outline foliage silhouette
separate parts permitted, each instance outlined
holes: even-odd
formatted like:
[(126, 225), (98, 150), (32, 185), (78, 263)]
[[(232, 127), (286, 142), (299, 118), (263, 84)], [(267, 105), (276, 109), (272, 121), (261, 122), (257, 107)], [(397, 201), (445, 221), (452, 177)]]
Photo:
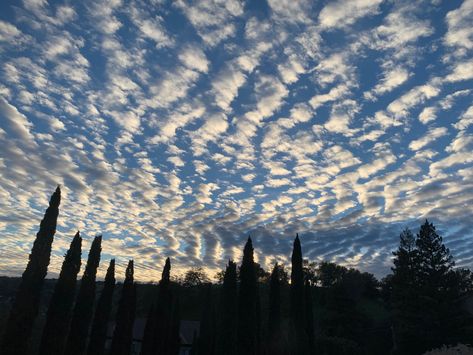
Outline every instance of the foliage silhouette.
[(133, 329), (136, 307), (136, 286), (134, 282), (134, 265), (133, 260), (130, 260), (126, 269), (125, 276), (121, 296), (118, 307), (112, 341), (109, 354), (112, 355), (129, 355), (130, 353), (133, 339)]
[(103, 355), (105, 352), (105, 347), (107, 328), (112, 308), (113, 295), (115, 287), (115, 259), (111, 259), (106, 275), (102, 292), (98, 300), (95, 312), (90, 335), (90, 340), (88, 346), (88, 355)]
[(57, 283), (56, 283), (52, 297), (47, 311), (46, 322), (43, 329), (42, 337), (39, 352), (40, 355), (63, 355), (70, 320), (71, 312), (74, 300), (77, 277), (81, 264), (81, 247), (82, 239), (78, 231), (75, 235), (65, 256)]
[(240, 284), (238, 296), (238, 315), (237, 338), (237, 353), (241, 355), (253, 355), (259, 353), (258, 334), (259, 327), (258, 322), (259, 317), (258, 312), (258, 301), (257, 303), (258, 290), (257, 279), (253, 254), (252, 240), (249, 236), (246, 244), (245, 244), (242, 263), (240, 269)]
[(36, 236), (27, 266), (22, 276), (21, 281), (14, 299), (4, 334), (0, 350), (3, 355), (23, 355), (27, 353), (28, 342), (33, 328), (33, 324), (38, 312), (43, 281), (47, 273), (47, 269), (49, 264), (52, 244), (55, 233), (61, 198), (61, 191), (59, 185), (50, 199), (48, 207), (40, 224), (40, 228)]
[(74, 309), (67, 341), (65, 351), (69, 355), (81, 355), (85, 352), (86, 348), (90, 325), (92, 319), (93, 313), (95, 295), (96, 281), (96, 275), (100, 260), (102, 236), (96, 236), (93, 241), (89, 253), (87, 262), (81, 282)]

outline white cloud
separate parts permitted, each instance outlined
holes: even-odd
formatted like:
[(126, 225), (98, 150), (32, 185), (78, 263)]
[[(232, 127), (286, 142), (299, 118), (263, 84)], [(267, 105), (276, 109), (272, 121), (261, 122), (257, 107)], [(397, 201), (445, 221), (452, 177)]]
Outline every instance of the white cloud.
[(441, 90), (436, 86), (428, 84), (425, 85), (417, 86), (413, 88), (399, 98), (392, 102), (388, 105), (387, 110), (396, 117), (404, 117), (408, 114), (409, 110), (417, 105), (422, 103), (429, 99), (435, 97), (439, 94)]
[(379, 10), (379, 6), (384, 0), (339, 0), (331, 2), (322, 9), (319, 15), (319, 23), (321, 27), (326, 29), (335, 28), (342, 28), (353, 24), (362, 17), (377, 14)]
[(233, 0), (226, 1), (220, 0), (211, 1), (207, 0), (195, 2), (193, 1), (180, 0), (174, 3), (178, 7), (184, 12), (189, 20), (193, 25), (204, 42), (210, 46), (214, 46), (218, 44), (222, 41), (235, 35), (236, 28), (233, 20), (243, 14), (243, 6), (239, 1)]
[(209, 141), (216, 142), (220, 138), (223, 133), (225, 133), (229, 126), (226, 115), (219, 113), (221, 114), (215, 114), (205, 119), (204, 124), (193, 132), (191, 134), (193, 147), (194, 149), (194, 154), (198, 156), (204, 154), (206, 150), (206, 146)]
[(466, 50), (471, 50), (473, 47), (473, 28), (471, 25), (471, 20), (473, 17), (473, 0), (464, 0), (460, 7), (447, 13), (446, 19), (448, 30), (444, 38), (445, 43), (447, 46), (456, 47), (460, 55), (464, 55)]
[(430, 122), (435, 120), (437, 117), (437, 109), (434, 107), (425, 107), (419, 115), (419, 121), (423, 123), (424, 124), (426, 124)]
[(15, 26), (10, 23), (0, 20), (0, 41), (15, 43), (13, 42), (17, 40), (18, 36), (19, 38), (22, 34), (22, 32)]
[(433, 128), (428, 131), (424, 136), (416, 140), (411, 141), (410, 145), (409, 143), (409, 148), (414, 151), (416, 151), (421, 149), (430, 144), (435, 140), (447, 134), (448, 132), (447, 128), (443, 127), (436, 127), (438, 128)]
[(203, 50), (198, 47), (194, 46), (188, 46), (178, 56), (181, 61), (190, 69), (196, 70), (200, 72), (205, 73), (208, 71), (209, 63)]
[(450, 82), (462, 81), (467, 80), (473, 79), (473, 59), (468, 61), (455, 63), (452, 72), (445, 77), (445, 81)]
[(394, 67), (396, 68), (391, 68), (383, 73), (383, 77), (380, 81), (371, 91), (364, 94), (365, 98), (370, 99), (374, 99), (374, 96), (379, 96), (391, 91), (397, 87), (403, 84), (408, 80), (409, 76), (409, 72), (405, 68), (399, 67)]

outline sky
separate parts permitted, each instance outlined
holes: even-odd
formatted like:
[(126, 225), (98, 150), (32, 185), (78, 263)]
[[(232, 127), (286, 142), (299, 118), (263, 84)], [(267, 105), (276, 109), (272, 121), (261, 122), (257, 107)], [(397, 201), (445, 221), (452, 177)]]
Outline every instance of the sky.
[(434, 224), (460, 266), (473, 268), (473, 0), (349, 0), (311, 1), (272, 0), (260, 1), (212, 0), (87, 1), (2, 0), (0, 10), (0, 275), (20, 276), (51, 194), (60, 183), (63, 195), (48, 278), (57, 275), (69, 244), (78, 229), (83, 237), (83, 265), (93, 236), (103, 234), (103, 252), (99, 275), (104, 275), (109, 258), (116, 257), (120, 277), (129, 258), (134, 258), (138, 281), (158, 281), (166, 257), (170, 257), (175, 275), (195, 266), (204, 266), (211, 275), (224, 267), (228, 259), (241, 260), (241, 251), (249, 234), (253, 239), (256, 260), (267, 270), (275, 261), (289, 265), (293, 239), (299, 233), (305, 258), (311, 261), (330, 261), (383, 276), (389, 272), (401, 230), (409, 226), (415, 234), (427, 217)]

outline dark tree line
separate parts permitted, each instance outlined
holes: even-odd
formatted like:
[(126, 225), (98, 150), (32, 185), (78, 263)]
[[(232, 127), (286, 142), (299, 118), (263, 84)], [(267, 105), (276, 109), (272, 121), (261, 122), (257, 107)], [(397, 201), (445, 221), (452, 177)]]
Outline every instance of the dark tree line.
[[(473, 318), (464, 308), (465, 299), (473, 293), (473, 275), (468, 269), (454, 269), (454, 260), (432, 223), (425, 221), (416, 237), (407, 229), (401, 233), (398, 249), (394, 252), (392, 272), (380, 282), (371, 274), (328, 262), (314, 263), (304, 259), (299, 235), (294, 238), (290, 276), (283, 265), (275, 264), (269, 274), (254, 260), (253, 240), (248, 236), (240, 266), (231, 260), (219, 275), (220, 284), (212, 285), (203, 268), (190, 269), (180, 284), (171, 280), (171, 260), (166, 259), (159, 284), (150, 288), (153, 292), (152, 301), (148, 309), (142, 339), (134, 339), (134, 326), (138, 308), (137, 285), (134, 280), (134, 262), (129, 260), (115, 313), (113, 305), (115, 289), (115, 259), (110, 261), (103, 286), (96, 301), (96, 276), (100, 261), (102, 236), (94, 237), (83, 274), (76, 292), (77, 276), (80, 270), (82, 239), (78, 231), (74, 236), (65, 257), (48, 306), (39, 346), (39, 355), (130, 355), (135, 341), (141, 340), (140, 355), (175, 355), (179, 353), (181, 312), (180, 293), (184, 289), (199, 288), (202, 300), (195, 303), (200, 309), (200, 330), (194, 333), (191, 354), (198, 355), (312, 355), (372, 354), (387, 353), (415, 355), (443, 345), (472, 342)], [(58, 214), (60, 191), (59, 186), (51, 198), (10, 311), (0, 350), (0, 354), (28, 354), (28, 343), (38, 311), (43, 281), (46, 275)], [(375, 324), (362, 307), (379, 307), (390, 315), (381, 323)], [(374, 346), (382, 338), (388, 343)]]

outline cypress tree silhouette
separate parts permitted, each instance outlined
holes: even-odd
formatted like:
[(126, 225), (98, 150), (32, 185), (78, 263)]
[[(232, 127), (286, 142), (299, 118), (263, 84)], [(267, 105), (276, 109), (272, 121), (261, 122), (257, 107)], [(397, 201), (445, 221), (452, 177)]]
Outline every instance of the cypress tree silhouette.
[(170, 274), (171, 266), (170, 259), (167, 257), (163, 270), (161, 279), (159, 283), (157, 299), (150, 309), (145, 327), (141, 352), (141, 355), (168, 354), (173, 340), (170, 337), (170, 327), (172, 320), (172, 316), (171, 312), (172, 308), (172, 299), (170, 287)]
[(304, 283), (303, 263), (301, 247), (299, 236), (297, 234), (293, 246), (293, 250), (291, 259), (292, 263), (290, 295), (291, 299), (291, 316), (292, 330), (294, 333), (291, 343), (292, 352), (298, 355), (307, 354), (308, 349), (306, 329), (305, 308)]
[(61, 197), (60, 187), (58, 186), (56, 190), (50, 198), (49, 205), (41, 222), (39, 230), (36, 236), (27, 266), (22, 276), (20, 284), (14, 299), (6, 326), (0, 350), (1, 354), (6, 355), (21, 355), (26, 354), (27, 350), (28, 341), (31, 335), (34, 321), (38, 313), (41, 291), (46, 274), (50, 259), (51, 247), (55, 233)]
[(222, 289), (221, 293), (220, 310), (219, 314), (221, 315), (220, 319), (219, 334), (217, 342), (218, 342), (218, 354), (227, 355), (236, 355), (237, 323), (237, 315), (238, 317), (237, 308), (238, 303), (237, 300), (237, 264), (229, 259), (229, 261), (224, 274)]
[(108, 322), (110, 317), (112, 306), (113, 294), (115, 286), (115, 261), (113, 258), (110, 262), (106, 275), (103, 289), (99, 298), (96, 308), (91, 330), (90, 339), (87, 351), (88, 355), (102, 355), (106, 352), (104, 348), (106, 340)]
[(281, 320), (281, 278), (279, 265), (276, 263), (272, 270), (269, 282), (269, 305), (268, 324), (266, 352), (268, 354), (286, 354), (286, 349), (285, 349), (282, 335)]
[(66, 345), (66, 353), (69, 355), (81, 355), (85, 352), (90, 325), (93, 313), (96, 283), (96, 274), (100, 259), (102, 235), (94, 238), (91, 246), (85, 270), (81, 282), (74, 309), (70, 327), (68, 339)]
[(213, 355), (215, 354), (215, 339), (216, 329), (215, 318), (214, 305), (213, 303), (211, 286), (210, 284), (205, 287), (204, 291), (202, 316), (200, 326), (200, 330), (198, 346), (198, 354)]
[(259, 318), (257, 296), (258, 298), (258, 290), (253, 251), (252, 241), (249, 236), (244, 248), (243, 258), (240, 270), (240, 284), (238, 302), (238, 315), (237, 344), (238, 354), (243, 355), (253, 355), (259, 353), (258, 334), (259, 327), (257, 323)]
[(130, 260), (127, 266), (125, 280), (123, 285), (122, 292), (118, 307), (116, 318), (116, 323), (113, 336), (109, 355), (129, 355), (130, 353), (133, 339), (133, 329), (136, 307), (136, 286), (134, 283), (134, 275), (133, 260)]
[(74, 299), (77, 277), (81, 264), (81, 247), (82, 239), (78, 231), (74, 237), (66, 254), (64, 259), (59, 277), (49, 304), (41, 341), (39, 355), (63, 355), (65, 343), (69, 326), (71, 311)]

